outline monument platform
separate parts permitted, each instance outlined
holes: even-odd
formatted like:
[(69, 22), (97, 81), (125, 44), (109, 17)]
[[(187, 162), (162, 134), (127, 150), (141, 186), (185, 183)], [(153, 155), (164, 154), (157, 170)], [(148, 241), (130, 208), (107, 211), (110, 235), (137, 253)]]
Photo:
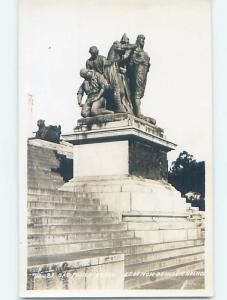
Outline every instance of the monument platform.
[[(150, 287), (151, 281), (150, 277), (138, 276), (131, 276), (132, 272), (161, 272), (167, 269), (173, 272), (182, 271), (192, 271), (204, 268), (204, 243), (199, 226), (193, 221), (188, 218), (188, 212), (185, 200), (181, 198), (180, 193), (169, 184), (162, 168), (169, 148), (145, 138), (137, 140), (137, 130), (139, 126), (143, 135), (146, 126), (156, 129), (154, 125), (149, 125), (142, 121), (123, 126), (116, 126), (118, 121), (128, 123), (130, 118), (134, 123), (135, 118), (125, 116), (121, 120), (103, 123), (99, 126), (91, 123), (92, 130), (86, 130), (86, 123), (83, 130), (78, 129), (72, 134), (71, 147), (66, 143), (53, 145), (47, 141), (33, 140), (28, 142), (28, 169), (30, 173), (28, 184), (28, 275), (27, 283), (29, 290), (61, 288), (66, 289), (89, 289), (99, 285), (100, 288), (133, 289)], [(58, 151), (66, 155), (69, 149), (73, 148), (74, 164), (74, 174), (73, 179), (63, 185), (64, 181), (60, 174), (56, 173), (60, 165)], [(108, 140), (97, 139), (87, 142), (87, 131), (99, 132), (101, 125), (103, 133), (112, 130), (112, 138)], [(120, 140), (115, 140), (114, 130), (123, 127), (127, 130), (134, 129), (136, 133), (130, 136), (126, 135)], [(115, 274), (107, 282), (102, 275), (106, 272)], [(159, 277), (153, 279), (151, 288), (155, 289), (159, 284)], [(148, 149), (147, 156), (139, 147), (135, 146), (137, 142)], [(57, 275), (63, 271), (70, 276), (61, 278)], [(78, 272), (87, 275), (78, 280), (76, 276)], [(83, 142), (76, 145), (75, 140), (79, 135)], [(154, 140), (159, 135), (150, 134)], [(63, 150), (63, 144), (67, 145), (67, 149)], [(160, 160), (160, 153), (165, 153)], [(136, 157), (140, 163), (135, 164)], [(159, 137), (165, 142), (165, 137)], [(44, 276), (50, 274), (51, 278)]]

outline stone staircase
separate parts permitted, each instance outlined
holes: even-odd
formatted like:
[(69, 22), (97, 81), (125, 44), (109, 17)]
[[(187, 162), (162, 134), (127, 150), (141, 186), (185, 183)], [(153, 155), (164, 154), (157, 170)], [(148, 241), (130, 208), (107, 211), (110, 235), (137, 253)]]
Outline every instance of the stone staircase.
[(166, 280), (165, 276), (159, 277), (150, 273), (153, 272), (176, 272), (204, 270), (204, 243), (202, 239), (192, 239), (159, 243), (143, 243), (143, 239), (136, 237), (134, 230), (128, 230), (128, 223), (122, 221), (117, 212), (109, 211), (107, 205), (101, 204), (99, 199), (93, 197), (92, 193), (59, 191), (58, 188), (63, 185), (64, 181), (59, 172), (59, 161), (53, 150), (28, 144), (28, 234), (27, 238), (28, 248), (28, 267), (37, 266), (68, 261), (73, 261), (91, 257), (96, 257), (119, 253), (125, 255), (125, 288), (129, 289), (146, 288), (150, 286), (155, 289), (160, 281)]

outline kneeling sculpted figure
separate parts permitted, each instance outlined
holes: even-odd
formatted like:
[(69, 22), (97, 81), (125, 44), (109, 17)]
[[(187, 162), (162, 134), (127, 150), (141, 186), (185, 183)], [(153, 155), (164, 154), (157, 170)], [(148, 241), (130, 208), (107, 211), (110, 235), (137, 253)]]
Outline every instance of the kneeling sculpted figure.
[[(82, 108), (81, 114), (84, 118), (98, 115), (109, 114), (113, 114), (114, 112), (106, 109), (106, 99), (104, 95), (106, 90), (108, 87), (107, 81), (105, 79), (102, 74), (98, 73), (93, 70), (85, 69), (81, 69), (80, 72), (80, 76), (85, 79), (84, 80), (77, 93), (77, 97), (78, 103)], [(84, 93), (88, 96), (87, 97), (85, 104), (82, 105), (82, 100)]]

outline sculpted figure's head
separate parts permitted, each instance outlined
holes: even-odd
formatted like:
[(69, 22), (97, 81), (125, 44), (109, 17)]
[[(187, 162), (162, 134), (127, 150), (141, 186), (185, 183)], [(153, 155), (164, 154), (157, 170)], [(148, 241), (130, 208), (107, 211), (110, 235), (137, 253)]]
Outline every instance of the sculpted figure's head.
[(114, 41), (113, 45), (116, 47), (120, 47), (121, 43), (118, 41)]
[(120, 42), (122, 43), (120, 44), (129, 44), (129, 39), (126, 34), (125, 32), (124, 35), (122, 37)]
[(96, 46), (92, 46), (91, 48), (90, 46), (89, 53), (91, 54), (91, 58), (95, 59), (98, 55), (99, 51), (97, 47)]
[(92, 77), (93, 71), (88, 69), (81, 69), (80, 72), (80, 76), (86, 80), (90, 80)]
[(45, 120), (41, 120), (41, 119), (37, 121), (37, 126), (40, 128), (45, 127)]
[(137, 37), (136, 41), (136, 45), (139, 47), (143, 49), (145, 41), (145, 36), (141, 34), (140, 33)]

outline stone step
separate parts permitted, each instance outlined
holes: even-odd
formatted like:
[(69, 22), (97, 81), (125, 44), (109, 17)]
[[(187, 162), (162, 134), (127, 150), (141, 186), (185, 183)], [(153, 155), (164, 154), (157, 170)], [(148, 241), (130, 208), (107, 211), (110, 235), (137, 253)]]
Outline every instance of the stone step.
[[(157, 220), (146, 222), (139, 222), (141, 221), (133, 222), (128, 222), (128, 228), (132, 230), (142, 231), (146, 231), (163, 230), (172, 230), (179, 229), (196, 228), (196, 226), (194, 222), (191, 222), (187, 219), (172, 218), (171, 220), (163, 220), (155, 221)], [(124, 217), (123, 220), (125, 220)]]
[(31, 202), (36, 202), (41, 201), (39, 202), (53, 203), (53, 204), (57, 203), (66, 204), (85, 205), (100, 205), (100, 200), (96, 198), (92, 199), (79, 197), (75, 195), (75, 196), (72, 195), (71, 197), (67, 196), (61, 196), (63, 197), (55, 196), (38, 195), (34, 195), (34, 194), (32, 195), (28, 195), (28, 201)]
[(132, 255), (146, 253), (152, 253), (158, 251), (174, 249), (184, 247), (190, 246), (203, 245), (204, 244), (203, 240), (199, 240), (197, 239), (195, 240), (186, 240), (176, 241), (161, 243), (144, 244), (136, 245), (128, 247), (129, 246), (118, 247), (107, 249), (102, 249), (94, 250), (91, 252), (95, 255), (99, 255), (104, 254), (108, 252), (112, 254), (122, 253), (126, 255)]
[(68, 217), (67, 215), (63, 215), (58, 217), (54, 217), (50, 215), (48, 216), (44, 216), (28, 217), (28, 225), (32, 224), (47, 225), (58, 225), (71, 224), (69, 225), (78, 224), (84, 224), (89, 223), (87, 224), (96, 223), (100, 223), (98, 224), (107, 223), (118, 223), (119, 221), (119, 217), (103, 216), (89, 216), (85, 217), (81, 216)]
[(96, 205), (82, 202), (82, 204), (70, 203), (65, 203), (42, 201), (28, 201), (28, 208), (33, 209), (66, 209), (79, 210), (98, 211), (108, 211), (108, 206), (106, 205)]
[(57, 163), (59, 164), (60, 162), (58, 158), (57, 159), (54, 153), (48, 154), (38, 154), (31, 152), (29, 154), (28, 152), (27, 161), (30, 162), (35, 162), (33, 161), (43, 163), (45, 162), (50, 163), (48, 162), (53, 163)]
[(203, 264), (203, 262), (197, 262), (194, 264), (186, 264), (178, 268), (178, 270), (174, 272), (170, 270), (171, 271), (166, 270), (165, 272), (159, 274), (163, 274), (161, 276), (157, 276), (152, 278), (153, 280), (146, 284), (139, 287), (139, 289), (147, 289), (152, 290), (150, 289), (164, 290), (162, 289), (191, 290), (204, 289), (205, 287), (205, 282), (204, 269), (197, 269), (198, 267), (200, 268)]
[[(164, 269), (168, 269), (171, 270), (172, 268), (176, 268), (181, 265), (188, 264), (188, 265), (193, 264), (196, 262), (202, 262), (204, 259), (204, 252), (197, 252), (199, 253), (195, 253), (188, 255), (182, 255), (175, 257), (170, 257), (168, 258), (145, 263), (132, 265), (128, 266), (125, 267), (125, 287), (128, 288), (134, 288), (146, 283), (146, 280), (150, 280), (149, 275), (148, 277), (144, 276), (145, 273), (154, 272), (160, 272)], [(140, 276), (135, 276), (135, 274), (139, 275)]]
[(49, 182), (48, 178), (45, 182), (40, 182), (37, 180), (32, 180), (34, 181), (28, 180), (28, 182), (27, 183), (29, 187), (45, 188), (48, 187), (49, 189), (56, 190), (61, 187), (64, 183), (64, 181), (60, 181), (50, 180)]
[(54, 171), (48, 170), (43, 170), (41, 174), (34, 171), (32, 173), (28, 173), (27, 176), (28, 176), (28, 180), (39, 180), (39, 182), (42, 182), (48, 180), (50, 183), (50, 181), (59, 180), (63, 181), (63, 179), (60, 173)]
[(57, 173), (59, 169), (59, 166), (55, 166), (53, 167), (46, 164), (47, 165), (37, 165), (31, 164), (27, 167), (27, 171), (30, 170), (28, 171), (35, 172), (37, 171), (40, 172), (38, 171), (43, 172), (54, 172), (52, 173), (56, 172)]
[[(57, 265), (62, 265), (62, 262), (78, 261), (92, 258), (99, 258), (100, 256), (88, 255), (85, 252), (75, 253), (60, 254), (48, 255), (34, 256), (28, 257), (27, 261), (29, 269), (39, 269), (48, 264), (53, 264), (53, 263)], [(106, 256), (102, 256), (103, 257), (109, 256), (109, 254), (104, 255)]]
[(203, 217), (198, 213), (194, 213), (190, 215), (190, 220), (203, 220)]
[(176, 256), (183, 255), (187, 255), (192, 254), (198, 252), (203, 252), (204, 250), (204, 245), (200, 245), (198, 246), (193, 246), (187, 247), (189, 246), (174, 249), (170, 249), (158, 251), (156, 251), (149, 253), (142, 253), (134, 255), (126, 255), (125, 258), (125, 264), (129, 266), (130, 265), (147, 262), (157, 260), (163, 259)]
[(57, 179), (62, 178), (60, 174), (60, 173), (54, 171), (48, 170), (36, 170), (32, 169), (27, 172), (28, 179), (34, 179), (38, 178), (40, 179), (44, 178), (53, 179)]
[(202, 252), (191, 253), (193, 254), (180, 255), (166, 258), (158, 260), (147, 261), (142, 263), (137, 263), (129, 265), (126, 265), (125, 268), (126, 272), (135, 272), (138, 270), (141, 272), (147, 272), (152, 271), (163, 268), (171, 267), (180, 264), (192, 262), (204, 259), (204, 251), (200, 251)]
[(37, 184), (38, 182), (40, 185), (53, 184), (64, 184), (64, 180), (63, 179), (60, 175), (50, 174), (46, 174), (42, 175), (42, 179), (40, 179), (40, 175), (32, 174), (34, 175), (30, 176), (28, 174), (28, 182), (31, 183)]
[(52, 156), (50, 155), (54, 156), (57, 155), (54, 153), (56, 153), (55, 151), (51, 149), (41, 148), (29, 148), (27, 152), (29, 156), (30, 155), (32, 155), (49, 156), (47, 155)]
[(45, 167), (45, 166), (49, 168), (55, 168), (53, 169), (59, 168), (60, 164), (60, 163), (57, 159), (53, 158), (41, 159), (37, 157), (35, 158), (27, 158), (27, 168), (30, 169), (34, 168), (39, 169), (39, 167)]
[(37, 149), (33, 148), (29, 148), (27, 152), (28, 156), (43, 157), (57, 157), (54, 155), (56, 155), (54, 150), (50, 149), (41, 148)]
[(70, 253), (89, 250), (98, 249), (112, 248), (117, 247), (134, 245), (142, 242), (140, 238), (123, 238), (121, 239), (114, 239), (87, 241), (79, 241), (81, 242), (54, 244), (44, 245), (28, 246), (28, 256), (32, 256), (49, 255), (64, 253)]
[(59, 167), (60, 163), (60, 161), (54, 157), (46, 158), (32, 157), (28, 157), (27, 160), (27, 166), (30, 168), (34, 167), (32, 166), (37, 166), (37, 167), (45, 165), (49, 167), (53, 167), (54, 168)]
[(56, 190), (64, 184), (64, 182), (61, 178), (61, 180), (55, 180), (55, 179), (53, 180), (46, 178), (46, 180), (43, 180), (41, 181), (37, 179), (35, 181), (34, 179), (32, 180), (28, 179), (28, 186), (31, 187), (44, 187), (44, 188), (46, 187), (52, 189), (54, 188)]
[(199, 212), (199, 207), (191, 206), (190, 210), (191, 209), (194, 213), (195, 210), (195, 212)]
[(59, 165), (60, 166), (59, 162), (57, 163), (47, 162), (49, 161), (45, 162), (42, 162), (42, 163), (38, 161), (34, 161), (32, 162), (28, 162), (27, 171), (32, 171), (33, 168), (33, 171), (39, 170), (42, 171), (49, 171), (53, 170), (54, 171), (55, 169), (56, 173), (59, 169)]
[(55, 191), (59, 188), (64, 184), (64, 182), (60, 183), (56, 183), (47, 181), (45, 183), (31, 182), (28, 180), (28, 187), (31, 188), (47, 188), (51, 190), (51, 188), (54, 192)]
[(107, 232), (123, 231), (127, 230), (127, 225), (128, 224), (120, 222), (122, 223), (118, 223), (114, 224), (113, 223), (109, 223), (97, 224), (99, 223), (93, 224), (86, 224), (66, 225), (44, 225), (46, 226), (40, 225), (35, 225), (31, 226), (31, 225), (28, 226), (28, 230), (29, 234), (52, 234), (53, 232), (56, 234), (73, 232), (73, 233), (77, 232), (86, 233), (84, 232), (91, 233), (99, 233), (109, 231)]
[(45, 175), (46, 176), (42, 178), (38, 178), (40, 177), (35, 175), (31, 177), (28, 177), (28, 182), (31, 183), (42, 185), (48, 185), (63, 184), (64, 182), (62, 177), (60, 176), (54, 177), (56, 178), (53, 178), (49, 177), (51, 176)]
[(49, 201), (50, 199), (51, 201), (51, 197), (58, 198), (66, 197), (69, 198), (74, 198), (74, 197), (82, 199), (91, 199), (96, 198), (98, 197), (94, 197), (92, 193), (90, 193), (79, 191), (72, 192), (64, 191), (59, 190), (55, 191), (45, 188), (41, 189), (33, 188), (28, 188), (28, 196), (36, 195), (37, 196), (47, 197)]
[(44, 160), (49, 161), (47, 160), (51, 161), (60, 163), (59, 162), (59, 161), (57, 157), (55, 156), (54, 152), (46, 153), (41, 153), (34, 151), (29, 151), (27, 157), (27, 161), (43, 161), (41, 160), (46, 161)]
[(104, 216), (113, 217), (117, 217), (118, 215), (114, 212), (109, 212), (105, 210), (104, 211), (98, 210), (97, 211), (93, 210), (76, 210), (70, 209), (72, 210), (62, 209), (51, 209), (53, 208), (45, 209), (40, 208), (38, 209), (28, 209), (28, 215), (32, 217), (48, 216), (61, 217), (64, 215), (68, 217), (74, 217), (72, 216), (81, 217), (99, 217)]
[(76, 242), (90, 240), (114, 239), (125, 238), (134, 238), (134, 232), (132, 231), (109, 231), (105, 232), (78, 232), (54, 234), (28, 234), (28, 245), (30, 246), (34, 245), (53, 244), (65, 243), (70, 241), (71, 242)]
[[(136, 276), (126, 277), (125, 284), (125, 288), (130, 289), (145, 289), (149, 287), (149, 289), (156, 289), (158, 285), (158, 281), (159, 282), (165, 278), (169, 278), (168, 279), (169, 282), (174, 276), (174, 274), (178, 274), (182, 272), (191, 272), (199, 270), (204, 268), (204, 260), (198, 260), (194, 261), (180, 264), (166, 268), (161, 268), (153, 270), (148, 272), (147, 276)], [(168, 285), (167, 284), (166, 287), (162, 287), (162, 289), (167, 288), (165, 289), (169, 289)], [(167, 276), (164, 274), (168, 275), (168, 273), (173, 275)], [(138, 269), (136, 272), (140, 272)], [(156, 276), (154, 275), (157, 274)], [(157, 276), (160, 275), (162, 276)]]
[(35, 151), (44, 153), (45, 152), (52, 152), (53, 150), (49, 148), (45, 148), (42, 146), (40, 146), (29, 144), (28, 149), (28, 151)]

